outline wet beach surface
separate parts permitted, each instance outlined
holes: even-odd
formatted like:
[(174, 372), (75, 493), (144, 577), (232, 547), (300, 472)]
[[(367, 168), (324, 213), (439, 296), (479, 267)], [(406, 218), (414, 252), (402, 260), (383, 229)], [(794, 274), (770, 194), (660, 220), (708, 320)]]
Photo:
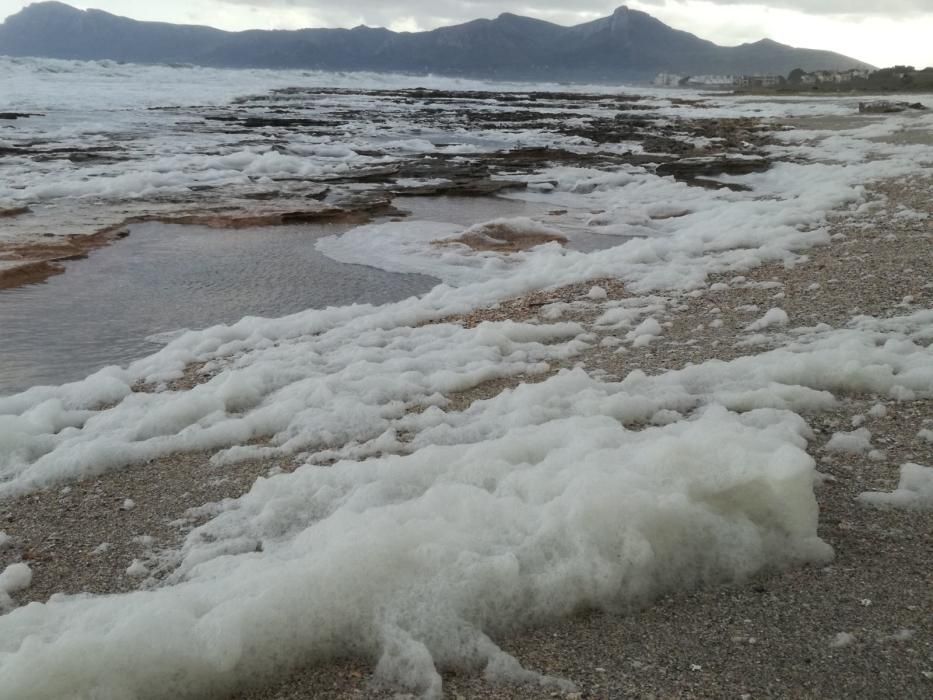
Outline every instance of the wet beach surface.
[[(39, 385), (76, 381), (108, 365), (124, 365), (159, 349), (161, 333), (167, 339), (176, 331), (234, 322), (245, 316), (281, 316), (309, 309), (360, 303), (383, 304), (426, 292), (439, 281), (424, 275), (391, 273), (377, 268), (336, 262), (315, 250), (316, 240), (348, 231), (353, 225), (341, 223), (226, 229), (149, 222), (131, 226), (126, 237), (81, 259), (65, 262), (66, 272), (41, 283), (0, 291), (0, 395)], [(538, 203), (494, 197), (411, 196), (397, 198), (394, 203), (408, 219), (469, 226), (477, 222), (506, 217), (547, 216), (549, 208)], [(590, 251), (620, 244), (628, 239), (569, 229), (567, 248)]]
[[(125, 364), (158, 348), (146, 338), (155, 334), (232, 322), (246, 315), (280, 316), (305, 309), (358, 302), (385, 303), (428, 290), (436, 280), (332, 263), (314, 250), (315, 239), (349, 230), (355, 224), (396, 219), (450, 223), (465, 227), (502, 217), (534, 217), (560, 229), (571, 249), (590, 251), (621, 244), (626, 238), (587, 231), (588, 210), (568, 213), (542, 202), (551, 183), (534, 181), (536, 172), (554, 166), (589, 168), (649, 167), (699, 187), (723, 187), (714, 177), (763, 169), (770, 166), (761, 149), (769, 140), (769, 127), (758, 120), (703, 118), (701, 101), (666, 99), (692, 115), (675, 123), (653, 111), (661, 102), (633, 94), (519, 93), (415, 89), (357, 90), (293, 88), (241, 98), (226, 106), (150, 108), (139, 120), (128, 114), (96, 115), (84, 135), (62, 112), (21, 119), (5, 130), (0, 156), (0, 176), (10, 178), (21, 172), (34, 179), (33, 198), (0, 204), (0, 395), (37, 385), (73, 381), (109, 364)], [(124, 179), (138, 170), (138, 178), (164, 177), (168, 186), (139, 197)], [(221, 171), (235, 161), (253, 158), (242, 173)], [(57, 189), (88, 191), (79, 197), (57, 197)], [(103, 134), (103, 122), (113, 116), (112, 133)], [(180, 154), (166, 161), (167, 149), (177, 149)], [(153, 175), (146, 167), (168, 169)], [(117, 183), (131, 188), (121, 195)]]
[(35, 385), (74, 382), (109, 364), (126, 364), (160, 348), (151, 336), (187, 328), (196, 329), (239, 320), (245, 316), (283, 316), (306, 309), (357, 303), (386, 303), (429, 290), (437, 281), (427, 276), (394, 274), (373, 268), (335, 262), (315, 250), (316, 239), (344, 231), (347, 226), (327, 225), (227, 230), (150, 223), (134, 226), (129, 237), (82, 260), (69, 262), (67, 273), (51, 278), (45, 283), (0, 292), (0, 396)]
[(548, 187), (549, 183), (534, 183), (535, 173), (552, 166), (610, 169), (642, 166), (702, 187), (723, 187), (714, 178), (721, 174), (740, 174), (770, 167), (762, 149), (770, 140), (767, 120), (748, 116), (726, 118), (700, 99), (646, 97), (637, 94), (523, 93), (415, 89), (371, 90), (291, 87), (245, 97), (221, 106), (174, 106), (130, 112), (123, 110), (90, 114), (51, 111), (6, 125), (0, 147), (0, 178), (15, 185), (0, 194), (0, 289), (12, 275), (12, 267), (46, 262), (30, 279), (41, 281), (70, 258), (111, 242), (113, 235), (101, 234), (138, 221), (185, 222), (206, 218), (219, 225), (244, 216), (265, 218), (270, 224), (344, 214), (362, 220), (383, 214), (395, 197), (482, 197)]
[[(311, 307), (398, 298), (429, 289), (437, 280), (333, 262), (315, 252), (315, 241), (365, 223), (438, 221), (465, 227), (502, 217), (530, 217), (566, 235), (566, 247), (589, 250), (622, 242), (634, 227), (625, 216), (637, 201), (623, 187), (601, 199), (587, 199), (607, 172), (672, 176), (681, 191), (754, 199), (749, 187), (716, 178), (769, 170), (770, 121), (717, 112), (704, 119), (701, 105), (684, 101), (684, 119), (653, 112), (659, 101), (616, 95), (470, 93), (425, 90), (359, 91), (293, 89), (237, 101), (221, 109), (170, 108), (157, 114), (205, 142), (199, 159), (229, 137), (230, 145), (272, 148), (248, 166), (281, 164), (286, 156), (318, 164), (308, 140), (341, 139), (357, 153), (340, 166), (312, 174), (271, 172), (224, 184), (196, 176), (189, 185), (96, 211), (94, 199), (75, 199), (71, 225), (93, 229), (136, 216), (128, 237), (61, 264), (66, 271), (44, 283), (0, 292), (0, 301), (18, 299), (19, 316), (0, 317), (0, 343), (17, 341), (23, 385), (43, 381), (26, 375), (31, 364), (70, 371), (75, 358), (137, 357), (159, 347), (145, 338), (184, 326), (201, 327), (255, 313), (276, 316)], [(836, 560), (784, 572), (767, 568), (748, 581), (696, 590), (660, 589), (649, 608), (621, 604), (596, 613), (584, 596), (554, 619), (504, 619), (484, 632), (528, 669), (572, 681), (575, 686), (491, 682), (470, 658), (434, 659), (444, 678), (444, 698), (773, 697), (926, 697), (931, 679), (930, 512), (874, 511), (854, 500), (865, 490), (891, 491), (905, 459), (930, 464), (932, 444), (920, 432), (933, 424), (928, 399), (912, 401), (841, 388), (834, 407), (800, 414), (812, 429), (807, 448), (818, 469), (815, 490), (821, 513), (818, 534), (836, 550)], [(635, 300), (622, 276), (538, 291), (442, 321), (437, 329), (412, 323), (412, 332), (436, 335), (496, 323), (555, 321), (578, 323), (592, 336), (587, 348), (551, 364), (551, 371), (577, 367), (608, 382), (641, 370), (648, 378), (693, 365), (754, 356), (788, 341), (780, 331), (747, 345), (749, 321), (778, 303), (796, 324), (826, 323), (840, 329), (856, 311), (882, 318), (931, 299), (911, 268), (929, 258), (929, 179), (911, 188), (900, 182), (877, 194), (880, 210), (848, 227), (841, 211), (828, 243), (788, 266), (787, 260), (711, 276), (708, 290), (672, 299), (668, 311), (656, 311), (665, 329), (654, 342), (620, 349), (624, 332), (597, 323), (603, 312)], [(225, 463), (209, 451), (187, 448), (120, 470), (97, 472), (0, 502), (0, 523), (10, 538), (0, 561), (31, 566), (32, 586), (15, 593), (15, 603), (43, 602), (58, 593), (171, 592), (184, 538), (218, 514), (217, 502), (311, 473), (340, 475), (332, 457), (304, 464), (255, 431), (236, 444), (254, 457)], [(225, 668), (222, 680), (267, 683), (245, 699), (392, 697), (419, 686), (372, 683), (376, 655), (359, 641), (338, 650), (337, 664), (310, 647), (304, 650), (280, 627), (264, 676), (234, 676), (238, 668)], [(235, 351), (230, 356), (191, 364), (175, 384), (128, 383), (126, 406), (92, 405), (97, 423), (115, 416), (113, 433), (132, 428), (125, 407), (209, 395), (229, 377), (220, 366), (245, 359)], [(274, 525), (313, 514), (300, 491), (283, 489), (279, 500), (264, 500), (263, 540), (241, 539), (228, 555), (271, 562), (278, 553)], [(520, 373), (477, 383), (446, 396), (450, 415), (484, 411), (483, 402), (539, 378)], [(829, 452), (830, 436), (853, 425), (856, 416), (870, 428), (882, 458)], [(686, 213), (676, 195), (641, 218), (659, 235)], [(339, 470), (409, 449), (414, 436), (403, 429), (379, 453), (356, 452)], [(11, 227), (66, 220), (50, 208), (30, 202), (33, 210), (10, 217)], [(282, 617), (304, 619), (311, 634), (318, 630), (313, 592)], [(611, 211), (619, 217), (618, 235), (597, 235), (588, 223)], [(588, 169), (595, 177), (560, 188), (556, 168)], [(363, 342), (352, 325), (333, 345), (335, 359)], [(288, 594), (288, 576), (250, 590), (274, 600)], [(410, 404), (395, 424), (409, 426), (437, 405)], [(445, 372), (461, 347), (471, 363), (482, 353), (450, 343), (441, 346)], [(591, 526), (596, 538), (627, 524), (621, 509), (612, 520)], [(245, 664), (265, 651), (242, 626)], [(478, 520), (458, 533), (501, 533), (496, 520)], [(581, 509), (599, 504), (599, 484), (581, 487)], [(86, 150), (65, 156), (79, 170), (86, 161), (111, 166)], [(362, 535), (351, 532), (348, 562), (358, 561)], [(240, 421), (253, 411), (238, 402), (222, 410)], [(295, 356), (295, 367), (311, 364), (311, 339)], [(228, 543), (227, 532), (207, 530), (203, 544)], [(369, 602), (362, 598), (334, 628), (339, 631)], [(55, 153), (17, 152), (13, 158), (59, 158)], [(424, 363), (423, 343), (402, 358)], [(340, 394), (351, 406), (367, 408), (351, 390)], [(334, 387), (332, 364), (315, 381)], [(173, 675), (165, 673), (156, 692), (170, 693)], [(445, 621), (428, 607), (426, 620), (440, 629)], [(581, 471), (586, 462), (573, 453), (565, 462)], [(326, 411), (321, 392), (306, 408)], [(487, 600), (498, 605), (504, 588), (494, 587)], [(250, 215), (262, 221), (290, 226), (245, 225)], [(863, 279), (868, 256), (878, 277)], [(442, 516), (461, 506), (460, 498), (446, 504)], [(159, 638), (147, 632), (136, 636), (144, 645)], [(175, 423), (154, 439), (175, 436)], [(329, 452), (359, 448), (354, 440)], [(48, 150), (42, 143), (12, 148)], [(120, 157), (136, 159), (132, 144)]]

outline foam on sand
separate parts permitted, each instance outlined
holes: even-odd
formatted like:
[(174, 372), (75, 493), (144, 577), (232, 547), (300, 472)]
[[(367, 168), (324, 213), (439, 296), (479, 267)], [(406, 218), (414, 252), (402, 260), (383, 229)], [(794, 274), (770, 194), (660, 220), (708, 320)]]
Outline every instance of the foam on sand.
[[(363, 305), (309, 311), (278, 319), (254, 318), (172, 337), (160, 351), (126, 368), (110, 367), (80, 382), (0, 398), (0, 496), (10, 497), (178, 452), (210, 449), (215, 466), (268, 455), (295, 461), (295, 471), (257, 480), (247, 495), (203, 509), (212, 517), (166, 557), (169, 576), (158, 587), (114, 596), (59, 596), (0, 615), (0, 688), (15, 698), (205, 697), (303, 664), (355, 653), (376, 663), (378, 676), (432, 699), (441, 696), (440, 668), (482, 670), (494, 679), (551, 681), (521, 668), (491, 640), (519, 626), (590, 608), (614, 610), (698, 583), (741, 580), (765, 569), (828, 561), (833, 552), (818, 536), (814, 462), (805, 451), (812, 433), (800, 413), (837, 407), (836, 393), (873, 393), (895, 401), (933, 397), (932, 310), (883, 319), (856, 316), (845, 328), (790, 328), (787, 313), (772, 308), (748, 330), (782, 327), (775, 350), (648, 375), (635, 370), (618, 382), (601, 381), (578, 369), (553, 372), (599, 339), (579, 323), (505, 321), (468, 328), (444, 320), (533, 290), (612, 277), (639, 298), (612, 302), (595, 288), (586, 299), (598, 330), (618, 332), (617, 344), (664, 342), (664, 314), (685, 293), (705, 293), (711, 273), (738, 275), (767, 261), (796, 265), (808, 247), (828, 243), (827, 211), (864, 212), (866, 181), (911, 174), (933, 159), (933, 148), (868, 142), (879, 129), (803, 138), (782, 134), (774, 152), (798, 156), (765, 172), (730, 178), (750, 191), (696, 189), (644, 169), (546, 168), (531, 178), (538, 186), (519, 196), (588, 215), (584, 226), (608, 236), (639, 237), (607, 250), (584, 254), (551, 243), (505, 256), (436, 242), (457, 239), (464, 227), (424, 221), (365, 226), (319, 241), (320, 250), (340, 260), (437, 275), (446, 282), (420, 297), (378, 307)], [(130, 195), (210, 180), (330, 173), (353, 164), (366, 133), (354, 133), (345, 144), (303, 144), (319, 151), (288, 153), (262, 149), (155, 159), (164, 173), (126, 172), (126, 180), (31, 182), (71, 196)], [(454, 411), (448, 396), (493, 380), (535, 378), (554, 375)], [(862, 497), (869, 502), (926, 503), (928, 468), (908, 464), (895, 495)], [(764, 107), (759, 101), (723, 101), (705, 114), (800, 113), (808, 103), (789, 101)], [(169, 387), (195, 362), (211, 377), (188, 391)], [(397, 130), (392, 148), (424, 151), (435, 146)], [(846, 449), (864, 449), (868, 436), (857, 431), (836, 440)], [(29, 579), (21, 567), (2, 579), (11, 593)], [(545, 142), (548, 134), (515, 131), (512, 143)], [(144, 578), (150, 568), (137, 560), (127, 573)]]
[[(150, 591), (100, 598), (58, 598), (45, 605), (29, 605), (0, 620), (0, 685), (17, 697), (201, 697), (303, 662), (354, 652), (379, 661), (380, 675), (428, 697), (441, 696), (436, 667), (483, 668), (494, 678), (514, 679), (520, 668), (491, 642), (488, 635), (585, 607), (613, 608), (698, 582), (740, 579), (767, 565), (826, 560), (830, 549), (817, 538), (812, 460), (803, 452), (792, 413), (761, 420), (712, 408), (687, 421), (634, 433), (609, 416), (570, 416), (508, 431), (500, 438), (465, 445), (428, 447), (410, 455), (336, 464), (331, 470), (312, 467), (256, 483), (252, 491), (189, 537), (173, 585)], [(587, 396), (584, 391), (568, 404), (568, 413)]]
[[(634, 371), (619, 383), (605, 383), (576, 370), (509, 391), (457, 413), (434, 408), (400, 417), (384, 434), (353, 444), (363, 455), (388, 454), (325, 468), (309, 465), (256, 483), (248, 495), (215, 508), (215, 518), (189, 535), (166, 586), (116, 597), (62, 597), (21, 608), (0, 619), (0, 683), (20, 697), (113, 696), (195, 697), (302, 663), (355, 652), (378, 662), (380, 676), (432, 698), (440, 695), (438, 668), (484, 669), (494, 679), (528, 679), (528, 674), (489, 640), (505, 630), (587, 607), (613, 609), (672, 589), (709, 581), (740, 580), (764, 568), (827, 560), (832, 552), (816, 535), (817, 513), (813, 491), (814, 463), (804, 450), (811, 431), (796, 412), (834, 406), (831, 390), (883, 391), (894, 386), (930, 396), (933, 350), (918, 342), (929, 332), (930, 311), (896, 319), (859, 319), (848, 329), (797, 329), (797, 341), (783, 348), (726, 362), (714, 361), (651, 377)], [(482, 330), (488, 342), (513, 343), (576, 333), (579, 328), (513, 324), (510, 337), (492, 323)], [(192, 431), (164, 425), (176, 413), (146, 414), (176, 442)], [(52, 670), (36, 681), (35, 664)], [(399, 444), (396, 431), (412, 434), (407, 444)]]
[(933, 467), (910, 463), (900, 466), (900, 479), (897, 489), (890, 493), (880, 492), (866, 492), (859, 495), (858, 500), (863, 503), (881, 508), (887, 507), (911, 510), (928, 510), (933, 509)]

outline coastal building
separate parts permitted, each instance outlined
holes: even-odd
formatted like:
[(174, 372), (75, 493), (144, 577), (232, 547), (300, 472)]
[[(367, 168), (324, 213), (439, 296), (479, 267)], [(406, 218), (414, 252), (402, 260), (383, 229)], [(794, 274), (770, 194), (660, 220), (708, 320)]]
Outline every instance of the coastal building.
[(864, 79), (869, 77), (872, 71), (867, 69), (853, 69), (842, 71), (822, 70), (804, 74), (801, 78), (801, 83), (811, 85), (825, 83), (833, 83), (838, 84), (850, 82), (857, 79)]
[(686, 77), (678, 74), (662, 72), (658, 74), (655, 78), (653, 82), (654, 85), (660, 87), (675, 87), (680, 86)]
[(783, 77), (776, 75), (745, 75), (737, 78), (735, 83), (737, 87), (744, 88), (767, 87), (774, 87), (781, 84)]
[(733, 75), (724, 75), (709, 74), (690, 76), (684, 76), (679, 74), (667, 73), (659, 73), (653, 81), (654, 85), (660, 87), (677, 87), (681, 86), (719, 88), (733, 87), (736, 85), (737, 77)]
[(732, 75), (700, 75), (696, 76), (692, 76), (688, 78), (687, 84), (691, 86), (720, 87), (733, 87), (736, 82), (736, 76)]

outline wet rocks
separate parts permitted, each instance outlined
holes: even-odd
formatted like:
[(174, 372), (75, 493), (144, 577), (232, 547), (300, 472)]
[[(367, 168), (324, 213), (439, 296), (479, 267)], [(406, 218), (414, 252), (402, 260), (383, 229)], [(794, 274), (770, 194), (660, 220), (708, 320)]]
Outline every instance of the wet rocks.
[(868, 102), (859, 102), (859, 113), (870, 114), (900, 113), (909, 110), (925, 110), (928, 108), (921, 103), (898, 102), (882, 100)]
[(507, 190), (524, 189), (528, 186), (525, 182), (484, 178), (469, 179), (463, 178), (441, 183), (433, 183), (422, 186), (406, 187), (392, 191), (397, 196), (456, 196), (469, 197), (490, 196)]
[(4, 156), (27, 157), (36, 162), (50, 162), (66, 160), (76, 164), (84, 164), (97, 165), (114, 163), (126, 160), (126, 156), (122, 155), (123, 149), (118, 146), (106, 146), (102, 145), (92, 149), (75, 146), (61, 147), (52, 147), (41, 143), (21, 143), (17, 145), (0, 147), (0, 157)]
[(206, 208), (175, 212), (145, 212), (86, 235), (77, 234), (53, 238), (49, 241), (25, 243), (0, 248), (0, 290), (43, 282), (50, 277), (65, 271), (64, 262), (85, 258), (92, 251), (128, 236), (127, 226), (149, 222), (201, 226), (214, 229), (237, 229), (317, 223), (339, 223), (364, 224), (376, 217), (396, 216), (403, 213), (392, 206), (390, 197), (379, 191), (357, 193), (339, 202), (326, 204), (304, 200), (300, 208), (291, 208), (295, 200), (287, 200), (278, 206), (271, 204), (261, 209), (244, 210), (241, 206), (232, 206), (224, 210), (213, 211)]
[(267, 127), (289, 128), (298, 127), (330, 127), (335, 126), (336, 122), (326, 120), (298, 117), (247, 116), (242, 114), (232, 115), (212, 115), (204, 117), (207, 121), (234, 123), (249, 129)]
[(202, 226), (217, 229), (238, 229), (329, 222), (363, 223), (378, 215), (389, 215), (397, 212), (391, 207), (388, 199), (383, 197), (370, 197), (363, 201), (356, 202), (351, 206), (335, 206), (321, 205), (295, 210), (276, 210), (219, 214), (209, 213), (201, 213), (173, 216), (148, 217), (147, 220), (178, 224)]
[[(293, 140), (346, 141), (347, 149), (328, 156), (308, 156), (310, 167), (273, 169), (221, 184), (183, 175), (180, 188), (162, 190), (150, 200), (125, 207), (91, 207), (71, 225), (69, 234), (38, 246), (0, 246), (0, 261), (20, 266), (34, 263), (27, 278), (33, 281), (58, 271), (58, 263), (116, 239), (113, 233), (131, 223), (153, 220), (228, 228), (289, 224), (323, 220), (366, 221), (378, 216), (402, 216), (392, 201), (411, 196), (492, 196), (514, 189), (550, 190), (559, 185), (537, 175), (554, 166), (607, 170), (625, 166), (654, 169), (695, 187), (743, 189), (742, 185), (716, 181), (718, 175), (740, 175), (767, 169), (771, 163), (761, 156), (771, 137), (768, 125), (755, 118), (702, 118), (703, 101), (670, 100), (690, 107), (690, 116), (683, 118), (660, 117), (655, 102), (636, 94), (467, 91), (420, 88), (375, 90), (299, 87), (242, 97), (223, 107), (162, 108), (178, 115), (171, 128), (206, 136), (209, 144), (219, 134), (238, 135), (191, 157), (224, 155), (226, 150), (255, 154), (270, 151), (301, 159), (304, 151), (289, 148)], [(0, 158), (27, 159), (80, 172), (85, 168), (118, 173), (127, 162), (129, 171), (148, 154), (130, 138), (78, 142), (23, 138), (0, 145)], [(0, 220), (37, 237), (48, 232), (45, 208), (38, 202), (29, 218), (23, 208), (0, 210)], [(506, 251), (541, 242), (493, 235), (489, 240), (465, 242)], [(0, 268), (0, 275), (13, 285), (24, 278), (25, 267), (15, 274)], [(12, 119), (35, 115), (7, 112), (1, 118)], [(411, 149), (397, 147), (405, 138), (417, 142)], [(119, 168), (101, 168), (119, 162)]]
[(506, 221), (496, 221), (473, 227), (458, 238), (435, 242), (435, 245), (463, 244), (476, 251), (490, 251), (502, 253), (512, 253), (530, 249), (543, 244), (554, 242), (564, 245), (568, 242), (565, 237), (545, 227), (533, 228), (526, 224)]
[(656, 168), (657, 175), (669, 175), (680, 181), (690, 184), (706, 187), (725, 187), (738, 190), (748, 190), (745, 186), (735, 183), (721, 182), (711, 179), (721, 175), (744, 175), (768, 170), (773, 165), (769, 159), (749, 157), (743, 158), (725, 157), (719, 158), (699, 157), (697, 158), (685, 158), (663, 163)]
[(64, 272), (64, 267), (56, 262), (44, 261), (26, 263), (8, 267), (0, 267), (0, 290), (13, 288), (42, 282), (55, 275)]

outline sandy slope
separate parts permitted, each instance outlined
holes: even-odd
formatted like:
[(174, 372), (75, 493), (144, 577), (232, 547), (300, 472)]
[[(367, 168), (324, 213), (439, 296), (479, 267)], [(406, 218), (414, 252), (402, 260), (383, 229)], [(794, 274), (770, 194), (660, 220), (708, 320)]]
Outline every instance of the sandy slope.
[[(528, 668), (574, 681), (576, 690), (490, 684), (466, 669), (444, 675), (448, 696), (537, 698), (555, 693), (569, 697), (929, 697), (933, 679), (933, 512), (879, 510), (856, 503), (856, 495), (867, 490), (893, 490), (902, 462), (933, 463), (933, 445), (917, 435), (933, 421), (931, 401), (897, 401), (867, 394), (850, 394), (832, 411), (805, 416), (817, 435), (808, 448), (825, 480), (816, 490), (821, 512), (820, 536), (836, 550), (832, 565), (764, 575), (743, 584), (669, 596), (642, 610), (581, 614), (530, 630), (520, 630), (496, 640)], [(933, 306), (931, 221), (893, 217), (900, 204), (932, 214), (930, 181), (919, 179), (884, 184), (876, 193), (884, 204), (866, 228), (839, 217), (832, 245), (812, 250), (808, 261), (789, 270), (777, 264), (758, 268), (741, 280), (724, 276), (722, 288), (682, 298), (668, 309), (661, 340), (620, 354), (609, 344), (593, 348), (567, 365), (581, 364), (590, 372), (619, 377), (637, 368), (651, 374), (715, 358), (729, 359), (782, 343), (781, 331), (767, 333), (756, 346), (736, 345), (749, 336), (744, 327), (774, 305), (785, 309), (794, 327), (821, 322), (842, 327), (857, 312), (882, 317)], [(134, 589), (140, 582), (125, 572), (130, 563), (150, 550), (175, 545), (186, 527), (175, 519), (198, 521), (187, 509), (218, 498), (238, 496), (262, 473), (291, 466), (287, 461), (251, 461), (208, 478), (203, 467), (208, 455), (187, 454), (2, 503), (0, 517), (16, 545), (0, 552), (3, 561), (27, 559), (34, 573), (33, 584), (18, 600), (44, 600), (53, 592), (116, 592)], [(364, 660), (310, 668), (245, 698), (391, 697), (393, 691), (370, 686), (370, 665)], [(547, 312), (590, 326), (596, 314), (590, 309), (547, 305), (586, 299), (590, 283), (532, 295), (462, 319), (466, 326), (484, 319), (530, 317)], [(823, 449), (833, 432), (850, 429), (856, 415), (863, 415), (880, 455), (830, 454)], [(457, 406), (495, 394), (514, 381), (493, 382), (455, 397)], [(610, 300), (627, 295), (621, 284), (601, 280)], [(846, 646), (833, 645), (839, 632), (854, 635)]]
[[(806, 416), (817, 435), (808, 448), (825, 480), (816, 491), (821, 510), (819, 535), (834, 547), (837, 556), (831, 565), (763, 575), (744, 584), (673, 595), (643, 609), (614, 613), (585, 613), (497, 641), (529, 668), (575, 681), (578, 690), (556, 696), (599, 698), (642, 697), (701, 697), (922, 698), (933, 692), (933, 512), (876, 510), (855, 501), (860, 492), (895, 489), (901, 462), (933, 463), (933, 444), (917, 436), (920, 429), (933, 423), (933, 401), (896, 402), (874, 395), (850, 394), (834, 410)], [(650, 373), (712, 358), (728, 359), (750, 351), (734, 345), (746, 335), (741, 331), (757, 314), (737, 309), (750, 304), (769, 309), (775, 293), (785, 292), (780, 304), (796, 325), (819, 321), (842, 326), (857, 311), (882, 317), (902, 313), (905, 296), (920, 308), (933, 304), (929, 272), (933, 267), (933, 226), (930, 221), (899, 222), (891, 217), (901, 203), (923, 212), (933, 211), (929, 180), (885, 184), (878, 192), (887, 202), (872, 228), (854, 228), (841, 221), (834, 231), (847, 237), (812, 252), (808, 262), (789, 271), (779, 266), (762, 267), (747, 275), (748, 282), (780, 281), (782, 288), (733, 288), (692, 298), (669, 318), (673, 324), (660, 343), (619, 356), (610, 352), (592, 352), (582, 360), (587, 369), (617, 375), (638, 368)], [(250, 699), (392, 697), (392, 693), (369, 686), (367, 665), (349, 662), (296, 674), (275, 687), (242, 696)], [(541, 698), (555, 692), (538, 686), (502, 687), (463, 672), (445, 675), (448, 697)], [(851, 429), (851, 418), (863, 414), (877, 446), (885, 452), (882, 458), (828, 453), (824, 448), (832, 433)], [(526, 298), (476, 316), (489, 319), (502, 314), (518, 317), (540, 311), (542, 303), (584, 298), (588, 284)], [(722, 328), (695, 331), (697, 325), (721, 317)], [(868, 412), (881, 403), (887, 415), (872, 417)], [(624, 293), (620, 287), (604, 283), (611, 295)], [(840, 632), (853, 635), (850, 643), (836, 641)]]

